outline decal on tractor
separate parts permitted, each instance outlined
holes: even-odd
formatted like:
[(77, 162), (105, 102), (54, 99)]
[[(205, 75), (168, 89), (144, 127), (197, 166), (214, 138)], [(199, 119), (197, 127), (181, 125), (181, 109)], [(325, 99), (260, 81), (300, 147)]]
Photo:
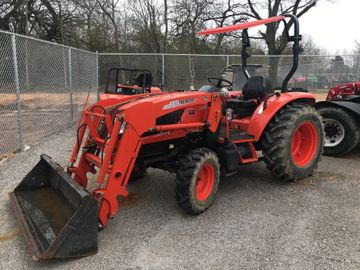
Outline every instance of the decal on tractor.
[(188, 98), (184, 100), (178, 100), (170, 101), (168, 104), (164, 105), (163, 110), (166, 110), (181, 106), (187, 104), (194, 102), (196, 100), (193, 98)]

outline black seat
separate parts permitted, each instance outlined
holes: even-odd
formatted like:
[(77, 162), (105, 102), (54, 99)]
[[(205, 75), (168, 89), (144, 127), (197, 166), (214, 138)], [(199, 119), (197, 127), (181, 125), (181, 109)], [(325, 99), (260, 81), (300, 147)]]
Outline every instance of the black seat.
[[(144, 87), (147, 88), (151, 86), (153, 81), (152, 75), (148, 73), (146, 73), (146, 78), (144, 73), (142, 73), (135, 79), (134, 83), (140, 87)], [(145, 80), (144, 82), (144, 78), (145, 76)]]
[(273, 88), (269, 79), (263, 76), (253, 76), (248, 79), (248, 80), (244, 86), (242, 92), (244, 100), (259, 99), (263, 99), (265, 95), (269, 94), (273, 92)]
[(257, 108), (260, 100), (264, 98), (268, 94), (273, 93), (273, 88), (269, 79), (262, 76), (251, 76), (248, 80), (244, 86), (242, 91), (242, 95), (240, 98), (232, 99), (228, 100), (227, 107), (232, 109), (234, 114), (238, 116), (243, 117), (252, 115)]

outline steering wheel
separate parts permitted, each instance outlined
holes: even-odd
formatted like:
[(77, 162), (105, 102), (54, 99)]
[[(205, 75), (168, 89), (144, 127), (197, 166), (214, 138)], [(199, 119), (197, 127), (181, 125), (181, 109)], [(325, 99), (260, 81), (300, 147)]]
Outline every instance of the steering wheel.
[[(228, 87), (232, 86), (232, 82), (231, 82), (227, 80), (222, 78), (213, 77), (209, 77), (208, 79), (208, 83), (209, 82), (213, 85), (218, 88), (221, 88), (223, 86), (222, 83), (224, 82), (228, 84), (229, 85), (225, 85), (226, 86), (230, 86)], [(214, 81), (217, 80), (216, 82)]]

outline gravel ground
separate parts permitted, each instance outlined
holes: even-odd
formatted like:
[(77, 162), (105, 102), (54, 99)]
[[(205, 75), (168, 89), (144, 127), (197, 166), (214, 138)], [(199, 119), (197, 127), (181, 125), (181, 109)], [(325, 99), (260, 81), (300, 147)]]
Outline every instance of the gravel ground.
[(41, 262), (32, 261), (24, 240), (20, 233), (10, 205), (8, 194), (37, 162), (40, 154), (47, 153), (64, 166), (74, 142), (74, 130), (49, 137), (25, 153), (20, 153), (0, 165), (0, 269), (54, 268), (65, 269), (163, 269), (241, 269), (246, 268), (275, 269), (360, 269), (360, 206), (359, 202), (360, 186), (360, 149), (343, 158), (324, 157), (314, 176), (295, 183), (280, 183), (271, 177), (263, 163), (244, 166), (240, 174), (224, 179), (220, 184), (216, 201), (209, 210), (199, 216), (188, 216), (178, 207), (174, 197), (175, 175), (159, 170), (150, 170), (146, 178), (130, 185), (131, 197), (105, 230), (99, 234), (99, 251), (96, 255), (82, 259)]

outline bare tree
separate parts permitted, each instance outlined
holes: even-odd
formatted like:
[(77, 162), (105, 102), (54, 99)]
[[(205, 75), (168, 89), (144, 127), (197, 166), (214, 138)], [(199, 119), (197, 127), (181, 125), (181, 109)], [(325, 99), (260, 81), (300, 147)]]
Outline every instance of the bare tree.
[(133, 28), (134, 34), (133, 38), (136, 43), (138, 48), (142, 51), (161, 53), (162, 49), (163, 39), (163, 35), (161, 31), (161, 27), (163, 22), (162, 17), (162, 7), (153, 0), (133, 0), (129, 2), (129, 6), (131, 11), (130, 18), (129, 18), (132, 23), (131, 27)]
[(359, 41), (355, 41), (355, 46), (353, 50), (353, 55), (354, 53), (353, 60), (354, 64), (353, 67), (353, 71), (356, 80), (360, 80), (360, 43)]
[[(238, 2), (239, 1), (225, 0), (227, 1), (214, 2), (210, 10), (207, 14), (207, 19), (204, 20), (207, 22), (213, 22), (216, 27), (222, 27), (228, 25), (235, 24), (242, 21), (246, 20), (246, 18), (243, 14), (245, 5)], [(229, 36), (233, 37), (234, 36), (239, 37), (233, 33), (223, 33), (215, 36), (215, 46), (214, 51), (216, 54), (221, 51), (224, 39)]]
[[(9, 23), (13, 24), (14, 32), (31, 35), (37, 37), (91, 50), (111, 51), (164, 52), (199, 53), (221, 52), (238, 53), (239, 47), (239, 33), (221, 34), (201, 39), (197, 33), (207, 27), (232, 25), (250, 17), (258, 19), (263, 17), (275, 16), (286, 12), (296, 14), (300, 16), (305, 13), (315, 5), (316, 0), (219, 0), (85, 0), (81, 1), (73, 0), (0, 0), (0, 29), (9, 30)], [(287, 52), (284, 34), (277, 36), (278, 22), (267, 26), (266, 31), (260, 33), (260, 37), (265, 40), (267, 49), (269, 54), (281, 54)], [(272, 67), (277, 67), (278, 58), (272, 58)], [(277, 77), (277, 69), (273, 68), (272, 77)], [(261, 49), (255, 52), (262, 52), (262, 48), (257, 46)], [(260, 12), (265, 9), (267, 14)]]
[(92, 50), (94, 42), (93, 37), (94, 39), (93, 31), (97, 24), (97, 20), (98, 16), (97, 12), (97, 8), (100, 8), (96, 0), (85, 0), (78, 3), (76, 0), (76, 2), (79, 6), (79, 13), (83, 20), (79, 22), (77, 26), (79, 35), (78, 37), (80, 42), (85, 45), (91, 50)]
[(10, 30), (10, 23), (12, 26), (14, 31), (21, 34), (27, 34), (27, 24), (28, 10), (28, 6), (32, 6), (35, 2), (32, 0), (2, 0), (0, 3), (0, 29)]
[(164, 25), (165, 29), (164, 36), (163, 49), (163, 53), (165, 53), (167, 52), (168, 38), (169, 23), (168, 18), (168, 1), (166, 0), (164, 0), (164, 13), (163, 11), (164, 17)]
[[(247, 0), (247, 4), (249, 12), (243, 14), (256, 19), (260, 19), (264, 18), (260, 14), (260, 8), (266, 8), (267, 12), (267, 17), (272, 17), (277, 16), (281, 14), (290, 13), (296, 15), (300, 17), (307, 12), (317, 4), (317, 0), (268, 0), (265, 4), (265, 1), (260, 2), (255, 0)], [(269, 55), (281, 55), (285, 49), (287, 45), (286, 30), (284, 29), (281, 35), (277, 37), (277, 30), (279, 29), (280, 21), (275, 23), (267, 24), (265, 32), (260, 32), (261, 37), (264, 39), (267, 45)], [(280, 58), (276, 57), (270, 57), (270, 77), (273, 82), (277, 82), (278, 67)]]
[(31, 30), (30, 28), (29, 33), (34, 35), (43, 39), (50, 40), (62, 43), (65, 43), (66, 40), (71, 40), (76, 34), (72, 29), (74, 24), (76, 24), (76, 13), (77, 7), (72, 5), (68, 0), (34, 0), (33, 5), (28, 5), (29, 24), (31, 25)]
[(119, 0), (108, 0), (104, 1), (96, 0), (104, 14), (111, 22), (113, 30), (113, 35), (114, 45), (117, 52), (121, 50), (119, 43), (119, 33), (118, 24), (119, 22), (117, 18)]
[(19, 23), (20, 22), (13, 19), (18, 17), (17, 15), (19, 12), (19, 8), (21, 7), (22, 3), (21, 1), (8, 0), (6, 1), (2, 1), (0, 4), (0, 15), (1, 13), (0, 20), (0, 27), (5, 30), (10, 30), (10, 25), (11, 21), (14, 25), (12, 26), (16, 29), (13, 29), (18, 32), (18, 28), (17, 30), (16, 27)]
[(175, 29), (172, 29), (172, 35), (175, 42), (175, 46), (183, 48), (184, 52), (192, 53), (196, 53), (200, 52), (199, 39), (197, 33), (205, 27), (208, 17), (209, 11), (214, 2), (210, 0), (174, 0), (173, 3), (172, 17), (171, 19)]

